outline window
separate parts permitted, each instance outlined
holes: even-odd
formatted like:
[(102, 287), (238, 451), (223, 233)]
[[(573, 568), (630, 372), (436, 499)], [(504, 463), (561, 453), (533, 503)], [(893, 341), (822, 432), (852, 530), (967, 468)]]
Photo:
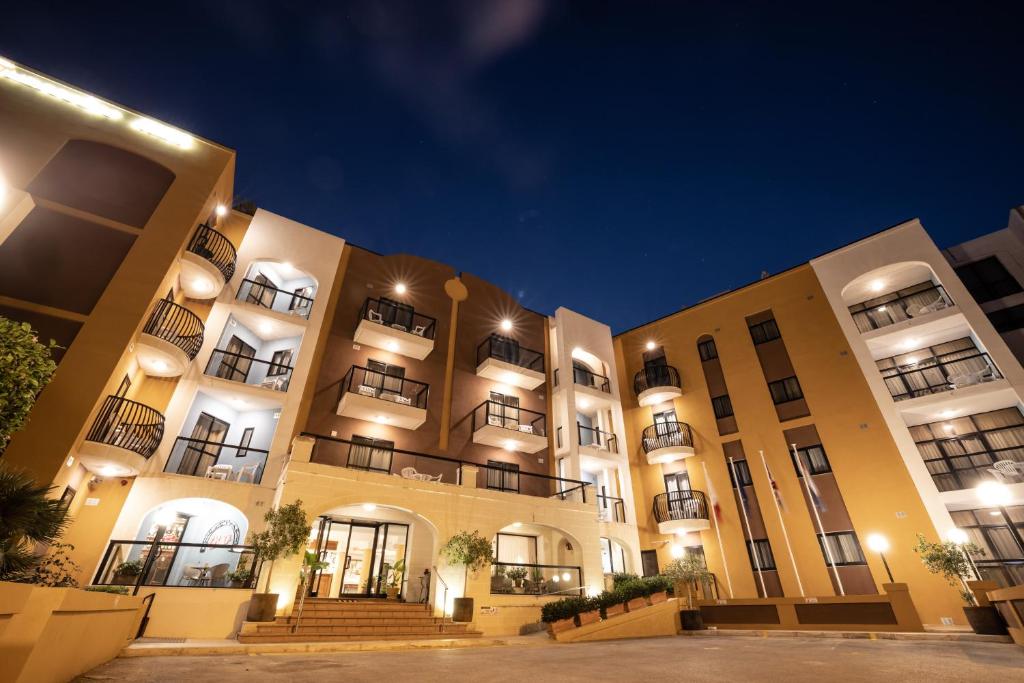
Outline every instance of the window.
[(116, 396), (122, 398), (126, 396), (132, 384), (130, 378), (126, 374), (119, 384), (118, 388), (115, 393)]
[[(752, 479), (748, 464), (745, 460), (734, 460), (730, 466), (727, 459), (727, 468), (729, 471), (731, 482), (734, 489), (737, 486), (735, 478), (738, 477), (742, 486), (752, 486)], [(735, 470), (735, 477), (734, 476), (734, 468)]]
[(536, 536), (503, 533), (498, 533), (495, 538), (495, 555), (497, 562), (516, 564), (536, 564), (538, 541)]
[(698, 350), (702, 361), (706, 361), (718, 358), (717, 348), (713, 339), (708, 339), (698, 343)]
[(267, 376), (274, 376), (286, 374), (291, 370), (291, 364), (293, 349), (274, 351), (270, 365), (267, 371)]
[[(830, 463), (822, 446), (819, 444), (802, 448), (798, 448), (797, 451), (800, 466), (812, 475), (823, 474), (831, 471)], [(801, 467), (797, 466), (797, 462), (793, 455), (792, 451), (789, 451), (798, 477), (802, 476), (801, 473)]]
[(246, 302), (251, 303), (267, 308), (272, 308), (274, 300), (277, 290), (273, 282), (262, 273), (257, 273), (253, 279), (246, 297)]
[(502, 491), (519, 492), (519, 473), (520, 469), (518, 464), (492, 460), (488, 460), (487, 465), (487, 488)]
[(803, 398), (803, 393), (797, 378), (795, 376), (769, 383), (768, 386), (773, 401), (776, 405)]
[(780, 338), (781, 336), (775, 320), (771, 318), (763, 322), (752, 325), (749, 328), (752, 339), (755, 345), (757, 345)]
[(1024, 506), (1011, 506), (1006, 509), (1014, 526), (1015, 532), (1010, 529), (1003, 515), (993, 516), (988, 509), (954, 511), (950, 513), (956, 526), (967, 532), (970, 542), (978, 546), (981, 552), (971, 554), (983, 579), (995, 581), (1002, 587), (1024, 584), (1024, 554), (1017, 542), (1024, 534)]
[(245, 382), (247, 378), (252, 365), (252, 360), (255, 356), (255, 348), (244, 342), (238, 336), (232, 336), (227, 345), (226, 349), (220, 353), (220, 363), (214, 376), (238, 382)]
[(607, 574), (625, 572), (625, 552), (621, 545), (605, 537), (601, 537), (602, 563), (603, 573)]
[(770, 544), (767, 539), (758, 539), (752, 541), (748, 540), (746, 544), (751, 565), (754, 570), (775, 570), (776, 566)]
[(1001, 333), (1024, 328), (1024, 304), (1018, 305), (991, 312), (987, 314), (990, 320), (997, 331)]
[(367, 371), (363, 380), (366, 385), (377, 388), (383, 392), (401, 394), (402, 390), (405, 371), (404, 367), (389, 364), (371, 359), (366, 364)]
[(305, 286), (303, 287), (295, 288), (289, 304), (289, 310), (306, 309), (311, 305), (311, 299), (313, 292), (313, 286)]
[(1021, 286), (1002, 264), (996, 256), (991, 256), (956, 268), (954, 269), (978, 304), (983, 303), (1024, 291)]
[(510, 429), (518, 429), (520, 417), (519, 404), (519, 398), (491, 391), (489, 395), (490, 404), (488, 404), (486, 413), (489, 424)]
[(730, 398), (727, 394), (721, 396), (712, 398), (712, 405), (716, 419), (723, 419), (734, 415), (733, 409)]
[(665, 474), (664, 479), (666, 492), (690, 491), (690, 484), (687, 471), (670, 474)]
[(254, 431), (254, 427), (246, 427), (243, 431), (236, 453), (236, 457), (248, 457), (248, 447), (250, 446)]
[(387, 473), (391, 470), (394, 446), (394, 442), (356, 435), (352, 435), (347, 464), (348, 468), (376, 471)]
[(641, 550), (642, 571), (644, 577), (655, 576), (659, 574), (659, 569), (656, 550)]
[(831, 566), (832, 562), (829, 558), (824, 543), (828, 543), (828, 550), (831, 551), (832, 559), (836, 566), (866, 564), (866, 561), (861, 551), (856, 535), (851, 531), (846, 532), (831, 532), (824, 535), (825, 542), (821, 534), (817, 536), (822, 550), (826, 565)]

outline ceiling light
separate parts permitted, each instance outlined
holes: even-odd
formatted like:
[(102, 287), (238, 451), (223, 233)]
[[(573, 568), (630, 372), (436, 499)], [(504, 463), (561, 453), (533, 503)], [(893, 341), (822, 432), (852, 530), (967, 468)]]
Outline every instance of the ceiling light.
[(583, 350), (579, 347), (577, 346), (572, 349), (571, 354), (572, 356), (577, 357), (583, 354)]
[(869, 285), (869, 288), (874, 292), (879, 292), (883, 290), (885, 286), (885, 282), (881, 279), (872, 281)]
[(1003, 507), (1011, 502), (1012, 496), (1009, 488), (1005, 485), (995, 481), (985, 481), (975, 489), (977, 497), (983, 505), (991, 507)]
[(906, 359), (906, 364), (908, 364), (912, 365), (917, 363), (918, 359), (916, 357), (912, 356)]
[(950, 409), (946, 409), (941, 412), (940, 415), (943, 418), (950, 418), (955, 415), (957, 411)]
[(397, 352), (399, 348), (399, 344), (395, 341), (391, 340), (391, 341), (386, 342), (385, 346), (386, 350), (393, 352)]
[(584, 409), (588, 409), (589, 408), (591, 404), (589, 400), (585, 399), (584, 399), (580, 401), (580, 407)]
[(558, 583), (560, 579), (560, 578), (558, 574), (554, 574), (556, 575), (552, 576), (551, 581), (554, 583)]
[(406, 284), (400, 282), (396, 284), (394, 289), (397, 294), (405, 294), (407, 290)]
[(221, 217), (225, 216), (229, 212), (226, 206), (222, 204), (217, 204), (215, 211), (216, 216)]
[(507, 451), (511, 451), (515, 450), (516, 444), (515, 440), (508, 439), (505, 440), (503, 448)]
[(881, 306), (877, 308), (877, 312), (885, 312), (886, 310), (886, 306)]
[(166, 507), (160, 507), (154, 515), (153, 521), (155, 525), (166, 528), (172, 525), (177, 519), (177, 513), (172, 508)]
[(500, 326), (502, 330), (507, 332), (511, 330), (513, 325), (512, 321), (507, 318), (502, 320)]
[(919, 341), (915, 338), (908, 338), (901, 343), (902, 348), (909, 350), (913, 349), (918, 345)]
[(679, 559), (683, 557), (685, 551), (682, 545), (676, 544), (672, 544), (670, 550), (672, 557), (676, 559)]
[(269, 322), (264, 321), (260, 323), (259, 328), (261, 333), (265, 334), (269, 334), (274, 330), (273, 325)]
[(294, 266), (289, 262), (282, 262), (280, 265), (280, 269), (285, 273), (290, 274), (294, 270)]
[(571, 578), (571, 576), (569, 572), (563, 572), (561, 576), (562, 580), (568, 582)]
[(645, 346), (646, 350), (651, 351), (655, 349), (656, 345), (654, 341), (648, 341)]
[(514, 522), (511, 526), (514, 528), (518, 528), (522, 527), (522, 523), (520, 522)]
[(943, 424), (943, 430), (948, 433), (949, 433), (955, 430), (954, 429), (953, 425), (949, 424), (945, 424), (944, 426)]
[(201, 293), (210, 291), (212, 287), (212, 283), (205, 278), (194, 278), (192, 282), (193, 287), (196, 291)]
[(374, 421), (378, 423), (383, 424), (387, 423), (388, 419), (386, 416), (382, 415), (379, 415), (375, 416)]
[(118, 472), (117, 468), (110, 466), (105, 466), (100, 469), (100, 475), (107, 477), (111, 477), (116, 476)]
[(377, 504), (367, 503), (362, 505), (362, 509), (367, 512), (374, 512), (377, 508)]
[(158, 359), (153, 361), (152, 365), (155, 370), (159, 372), (165, 372), (168, 368), (168, 364), (164, 360)]
[(501, 378), (503, 383), (511, 385), (515, 383), (516, 377), (515, 373), (507, 371), (502, 374)]

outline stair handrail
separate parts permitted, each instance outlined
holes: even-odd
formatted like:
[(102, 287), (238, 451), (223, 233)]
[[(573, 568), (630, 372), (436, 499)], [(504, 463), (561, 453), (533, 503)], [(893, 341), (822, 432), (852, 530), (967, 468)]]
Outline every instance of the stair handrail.
[(447, 584), (442, 577), (435, 564), (433, 567), (433, 573), (439, 582), (440, 581), (444, 588), (442, 607), (442, 620), (447, 618), (447, 595), (449, 588)]

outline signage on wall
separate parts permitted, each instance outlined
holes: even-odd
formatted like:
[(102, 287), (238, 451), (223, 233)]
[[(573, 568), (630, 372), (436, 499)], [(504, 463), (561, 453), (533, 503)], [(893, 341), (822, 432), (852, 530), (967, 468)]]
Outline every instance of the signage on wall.
[(204, 547), (199, 550), (204, 553), (207, 549), (205, 546), (214, 545), (237, 545), (240, 540), (240, 531), (238, 526), (233, 522), (229, 520), (221, 520), (210, 527), (204, 536), (203, 541)]

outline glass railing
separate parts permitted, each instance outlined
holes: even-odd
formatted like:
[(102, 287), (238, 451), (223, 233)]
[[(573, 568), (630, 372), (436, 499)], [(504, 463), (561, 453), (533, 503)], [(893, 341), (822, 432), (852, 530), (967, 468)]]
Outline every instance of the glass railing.
[(352, 366), (341, 381), (341, 397), (347, 392), (426, 410), (429, 388), (428, 384), (360, 366)]
[(314, 299), (310, 296), (303, 295), (296, 291), (283, 290), (264, 282), (259, 282), (247, 278), (242, 280), (236, 299), (240, 301), (278, 312), (296, 316), (305, 319), (309, 318)]
[(542, 353), (521, 346), (513, 339), (494, 334), (492, 334), (479, 345), (477, 351), (477, 366), (481, 365), (484, 361), (490, 358), (528, 369), (544, 373), (544, 357)]
[(574, 367), (573, 372), (574, 384), (586, 387), (593, 388), (605, 393), (610, 393), (610, 381), (608, 377), (593, 372), (582, 368)]
[[(893, 399), (898, 401), (967, 387), (1002, 378), (1001, 375), (988, 355), (975, 349), (928, 357), (918, 361), (880, 368), (881, 374)], [(884, 359), (880, 364), (892, 359)]]
[(515, 406), (511, 406), (497, 401), (487, 400), (482, 403), (474, 410), (472, 418), (472, 431), (475, 432), (482, 427), (490, 425), (524, 433), (546, 436), (546, 416), (542, 413)]
[(572, 566), (494, 562), (491, 566), (491, 594), (522, 594), (538, 596), (554, 595), (559, 596), (584, 595), (581, 567)]
[(597, 501), (599, 520), (605, 522), (626, 523), (624, 500), (621, 498), (597, 494)]
[(200, 588), (227, 588), (252, 589), (255, 580), (256, 556), (251, 546), (237, 545), (221, 545), (193, 543), (111, 540), (93, 582), (94, 585), (153, 586)]
[(580, 447), (588, 447), (609, 452), (614, 454), (618, 453), (616, 436), (614, 434), (590, 427), (577, 423), (577, 428)]
[(293, 369), (291, 365), (264, 360), (221, 349), (215, 349), (211, 354), (204, 374), (228, 380), (278, 391), (287, 391)]
[(893, 292), (850, 306), (849, 311), (860, 332), (868, 332), (912, 319), (919, 318), (952, 306), (953, 302), (943, 288), (928, 281)]
[(259, 484), (263, 475), (269, 451), (265, 450), (178, 436), (164, 469), (168, 473), (239, 482)]
[(433, 340), (436, 332), (436, 319), (432, 317), (418, 313), (410, 306), (384, 298), (379, 299), (367, 298), (360, 312), (360, 320), (366, 320), (403, 332)]

